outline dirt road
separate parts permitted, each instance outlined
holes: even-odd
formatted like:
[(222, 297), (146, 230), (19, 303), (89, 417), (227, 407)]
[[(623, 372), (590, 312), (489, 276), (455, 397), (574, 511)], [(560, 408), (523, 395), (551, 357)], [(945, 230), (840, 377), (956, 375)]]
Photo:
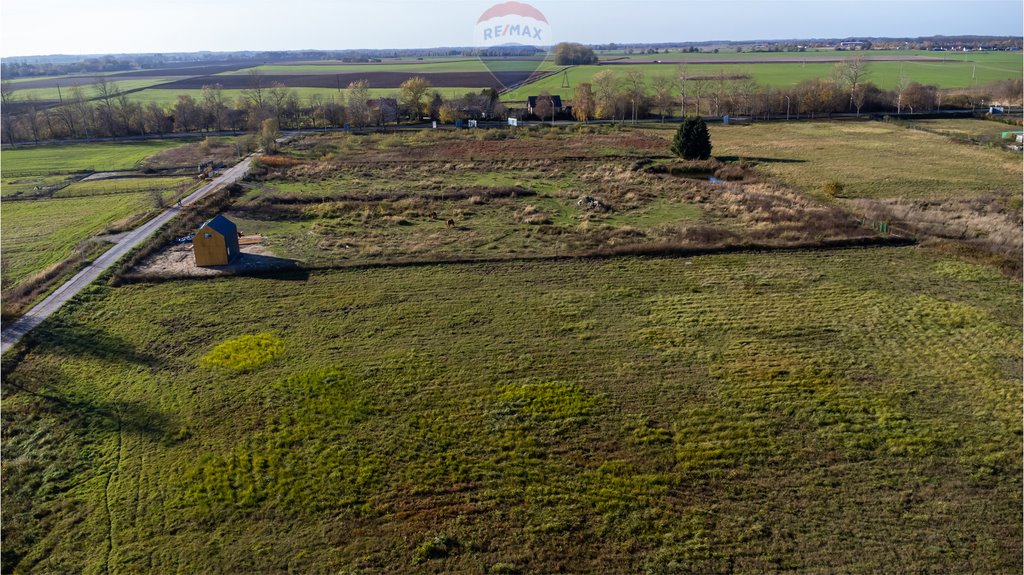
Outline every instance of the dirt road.
[[(42, 322), (124, 256), (167, 222), (177, 216), (182, 208), (174, 206), (128, 233), (106, 252), (53, 292), (12, 324), (5, 325), (0, 336), (0, 353), (5, 353), (27, 333)], [(211, 182), (201, 187), (181, 201), (182, 207), (192, 204), (207, 195), (225, 186), (239, 181), (249, 171), (251, 156), (225, 171)]]

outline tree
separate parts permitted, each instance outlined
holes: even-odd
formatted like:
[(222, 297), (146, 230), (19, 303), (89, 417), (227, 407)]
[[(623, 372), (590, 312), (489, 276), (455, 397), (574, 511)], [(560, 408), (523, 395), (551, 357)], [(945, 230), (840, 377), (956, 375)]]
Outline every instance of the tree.
[(360, 80), (350, 83), (347, 88), (348, 94), (348, 120), (351, 125), (357, 127), (363, 127), (369, 124), (371, 120), (371, 111), (369, 105), (369, 83), (365, 80)]
[[(680, 115), (685, 116), (686, 112), (685, 108), (687, 81), (689, 80), (687, 68), (685, 64), (681, 64), (678, 69), (677, 78), (676, 80), (680, 90)], [(699, 111), (695, 112), (699, 115)]]
[(909, 78), (905, 75), (901, 65), (900, 73), (896, 89), (896, 94), (897, 96), (896, 101), (897, 113), (901, 113), (902, 111), (903, 102), (905, 93), (910, 84)]
[(114, 126), (115, 113), (114, 108), (114, 103), (119, 93), (118, 88), (113, 84), (108, 82), (105, 78), (101, 77), (92, 85), (99, 103), (99, 111), (108, 135), (112, 136), (117, 135)]
[(201, 113), (193, 98), (187, 95), (179, 95), (172, 112), (174, 119), (175, 128), (181, 131), (191, 131), (195, 129), (200, 120)]
[(15, 117), (11, 110), (15, 98), (14, 91), (14, 85), (10, 80), (5, 80), (0, 83), (0, 121), (2, 124), (3, 136), (7, 143), (13, 146), (15, 142), (14, 127), (14, 123)]
[(576, 120), (586, 122), (594, 116), (595, 108), (595, 100), (593, 91), (590, 83), (579, 83), (574, 90), (573, 107), (573, 115)]
[(837, 76), (845, 83), (850, 92), (850, 109), (857, 108), (858, 115), (861, 107), (856, 105), (857, 94), (867, 74), (868, 64), (863, 57), (859, 55), (853, 58), (845, 60), (836, 65)]
[(210, 124), (218, 131), (222, 130), (227, 111), (222, 84), (217, 83), (202, 86), (201, 106), (207, 118), (208, 123)]
[(598, 60), (597, 56), (591, 48), (578, 43), (563, 42), (556, 45), (554, 49), (555, 63), (562, 66), (573, 65), (581, 65), (596, 64)]
[(411, 120), (416, 121), (422, 117), (423, 109), (423, 99), (431, 84), (426, 78), (419, 76), (415, 76), (404, 81), (400, 86), (399, 102), (408, 115)]
[(707, 86), (707, 79), (699, 77), (693, 79), (693, 92), (695, 99), (695, 115), (701, 115), (701, 96), (705, 93)]
[(598, 73), (592, 78), (596, 99), (595, 116), (599, 118), (609, 118), (613, 116), (615, 107), (615, 101), (618, 96), (618, 88), (616, 84), (616, 78), (612, 70), (604, 70)]
[(639, 70), (631, 70), (627, 73), (626, 80), (626, 91), (629, 96), (632, 107), (632, 122), (636, 124), (637, 118), (637, 105), (644, 96), (646, 89), (644, 78), (644, 72)]
[(709, 131), (703, 119), (697, 116), (686, 117), (676, 132), (671, 149), (673, 153), (688, 160), (705, 160), (710, 157), (712, 148)]
[(661, 121), (664, 122), (665, 115), (673, 104), (674, 98), (672, 94), (673, 84), (672, 79), (666, 76), (657, 76), (652, 79), (652, 84), (655, 94), (655, 106), (659, 109), (661, 116)]
[(552, 96), (547, 92), (542, 92), (536, 99), (536, 104), (533, 112), (543, 121), (546, 117), (550, 116), (553, 125), (554, 119), (554, 106)]
[(274, 153), (276, 150), (276, 141), (280, 136), (279, 126), (275, 118), (267, 118), (262, 122), (260, 131), (258, 135), (258, 143), (263, 149), (265, 153)]
[(443, 123), (453, 123), (457, 120), (462, 119), (461, 112), (458, 107), (457, 102), (453, 101), (445, 101), (440, 107), (438, 112), (439, 116), (439, 121)]

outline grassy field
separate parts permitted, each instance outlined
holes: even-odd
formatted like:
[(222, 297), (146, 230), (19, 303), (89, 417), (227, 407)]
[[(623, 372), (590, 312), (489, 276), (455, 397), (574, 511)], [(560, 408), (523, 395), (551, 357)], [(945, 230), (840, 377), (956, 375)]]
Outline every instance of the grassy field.
[[(70, 198), (3, 202), (2, 250), (4, 259), (4, 287), (9, 288), (36, 273), (69, 257), (79, 243), (101, 232), (109, 226), (156, 208), (150, 194), (145, 192), (135, 192)], [(169, 190), (163, 193), (168, 200), (174, 193)]]
[[(999, 80), (1021, 78), (1024, 74), (1022, 55), (1018, 53), (983, 54), (981, 61), (964, 61), (956, 57), (944, 62), (871, 62), (868, 66), (868, 80), (885, 89), (892, 89), (897, 85), (901, 72), (911, 81), (947, 88), (967, 87)], [(794, 86), (805, 80), (831, 77), (835, 63), (815, 63), (811, 57), (807, 62), (728, 64), (686, 64), (688, 77), (727, 75), (747, 75), (761, 85), (783, 88)], [(571, 86), (590, 81), (599, 71), (612, 70), (622, 79), (631, 69), (643, 72), (648, 83), (656, 76), (677, 77), (679, 70), (679, 64), (623, 64), (615, 65), (579, 66), (571, 68), (568, 72)], [(563, 77), (559, 74), (533, 83), (502, 95), (505, 100), (519, 101), (544, 91), (571, 99), (574, 88), (561, 88)]]
[[(40, 100), (58, 101), (60, 97), (67, 99), (73, 94), (71, 88), (64, 86), (59, 89), (55, 87), (51, 88), (33, 88), (15, 89), (14, 98), (21, 99), (34, 97)], [(175, 78), (164, 78), (151, 77), (126, 80), (111, 80), (109, 84), (119, 90), (136, 90), (172, 81)], [(95, 90), (90, 85), (86, 85), (81, 87), (83, 96), (88, 99), (96, 96)]]
[[(658, 245), (703, 246), (748, 243), (788, 244), (873, 235), (850, 214), (750, 176), (739, 161), (730, 166), (717, 162), (682, 166), (668, 155), (667, 133), (604, 127), (505, 131), (442, 131), (364, 136), (334, 134), (305, 138), (279, 157), (266, 159), (227, 213), (245, 233), (260, 233), (273, 254), (315, 266), (414, 259), (504, 258), (530, 256), (576, 255)], [(735, 181), (727, 185), (708, 181), (715, 174)]]
[(133, 169), (143, 158), (162, 150), (181, 145), (185, 140), (151, 140), (127, 143), (75, 144), (4, 149), (0, 154), (0, 175), (5, 186), (11, 179), (29, 176), (64, 174), (83, 171), (108, 171)]
[[(1019, 155), (992, 148), (952, 144), (940, 135), (907, 129), (899, 125), (877, 122), (782, 122), (776, 123), (756, 123), (745, 126), (711, 125), (714, 155), (752, 159), (759, 162), (759, 170), (778, 178), (805, 192), (817, 194), (828, 180), (837, 180), (843, 184), (845, 197), (933, 199), (967, 198), (988, 195), (1007, 197), (1018, 195), (1021, 189), (1022, 169)], [(1008, 125), (981, 120), (956, 120), (961, 128), (979, 131), (1013, 129)]]
[(64, 198), (103, 195), (128, 194), (142, 192), (164, 191), (173, 190), (181, 186), (194, 183), (194, 178), (173, 176), (165, 177), (128, 178), (81, 181), (66, 187), (54, 193), (53, 198)]
[(235, 279), (97, 287), (35, 332), (29, 351), (4, 369), (4, 562), (12, 572), (229, 572), (462, 573), (1015, 572), (1021, 569), (1021, 285), (988, 270), (913, 248), (798, 253), (352, 270), (266, 279)]
[(924, 50), (885, 50), (855, 51), (839, 51), (832, 49), (814, 49), (802, 52), (754, 52), (750, 51), (738, 52), (734, 50), (721, 50), (717, 53), (707, 52), (692, 53), (686, 52), (670, 52), (666, 54), (626, 54), (625, 50), (607, 51), (597, 51), (600, 61), (607, 61), (625, 58), (643, 60), (727, 60), (731, 61), (742, 60), (756, 61), (773, 60), (803, 60), (849, 58), (858, 56), (871, 57), (894, 57), (903, 58), (912, 57), (962, 61), (967, 60), (981, 62), (1006, 62), (1021, 57), (1021, 52), (939, 52)]
[(993, 121), (983, 121), (971, 119), (935, 119), (931, 120), (916, 120), (903, 123), (910, 127), (956, 138), (980, 141), (985, 140), (1002, 140), (1003, 132), (1018, 131), (1022, 129), (1020, 125), (1015, 126)]
[(402, 72), (425, 73), (470, 72), (552, 70), (558, 68), (552, 60), (539, 61), (527, 60), (504, 60), (492, 59), (485, 62), (475, 58), (437, 62), (431, 61), (399, 63), (371, 63), (367, 64), (347, 63), (321, 63), (269, 64), (218, 74), (222, 75), (245, 75), (254, 70), (270, 75), (315, 74), (328, 74), (366, 72)]
[(168, 202), (190, 185), (191, 179), (178, 177), (112, 179), (71, 183), (76, 176), (69, 176), (72, 172), (88, 171), (131, 170), (145, 158), (174, 147), (187, 145), (183, 140), (109, 144), (79, 144), (6, 149), (0, 153), (0, 193), (5, 199), (0, 210), (0, 232), (4, 265), (2, 283), (6, 303), (13, 306), (12, 290), (26, 288), (37, 281), (36, 275), (60, 264), (72, 256), (78, 257), (86, 240), (111, 227), (119, 229), (156, 208), (155, 195)]

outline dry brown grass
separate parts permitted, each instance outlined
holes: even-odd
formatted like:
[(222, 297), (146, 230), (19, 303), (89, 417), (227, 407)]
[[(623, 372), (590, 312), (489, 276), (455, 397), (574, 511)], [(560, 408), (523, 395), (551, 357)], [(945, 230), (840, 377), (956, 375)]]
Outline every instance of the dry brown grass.
[(239, 157), (239, 151), (243, 154), (249, 152), (250, 146), (243, 138), (237, 143), (215, 138), (208, 138), (202, 141), (168, 149), (157, 153), (147, 158), (144, 164), (145, 167), (155, 168), (178, 167), (189, 167), (193, 168), (198, 164), (211, 162), (221, 165), (233, 164)]

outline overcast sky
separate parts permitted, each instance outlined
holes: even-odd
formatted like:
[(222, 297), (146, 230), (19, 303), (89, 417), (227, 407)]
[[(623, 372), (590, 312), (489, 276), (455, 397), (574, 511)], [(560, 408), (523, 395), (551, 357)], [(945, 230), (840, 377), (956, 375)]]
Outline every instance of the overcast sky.
[[(317, 0), (2, 0), (0, 7), (0, 51), (4, 56), (58, 54), (374, 48), (409, 48), (471, 45), (475, 20), (495, 2), (428, 0), (383, 1)], [(863, 36), (913, 36), (973, 34), (1021, 36), (1024, 32), (1024, 4), (1019, 0), (1000, 1), (936, 0), (828, 0), (786, 2), (726, 0), (710, 1), (660, 1), (540, 0), (528, 2), (544, 13), (551, 26), (553, 39), (594, 43), (617, 42), (665, 42)]]

